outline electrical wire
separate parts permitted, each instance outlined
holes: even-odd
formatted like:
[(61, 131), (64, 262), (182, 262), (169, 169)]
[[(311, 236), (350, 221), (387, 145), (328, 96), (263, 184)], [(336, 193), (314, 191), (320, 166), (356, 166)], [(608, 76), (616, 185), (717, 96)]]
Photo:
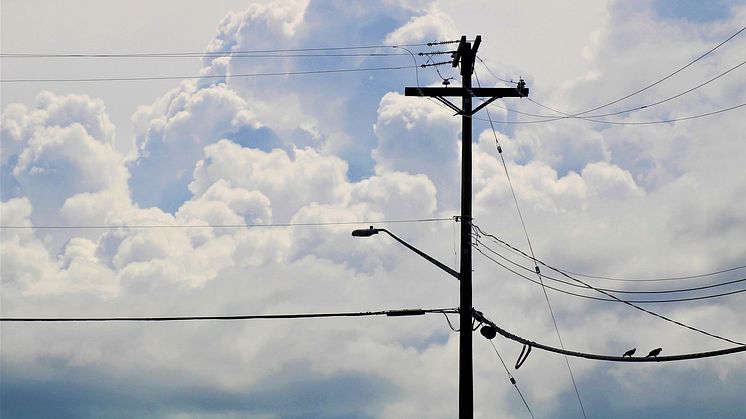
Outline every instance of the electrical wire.
[(175, 53), (149, 54), (0, 54), (0, 58), (108, 58), (210, 58), (220, 58), (224, 57), (231, 58), (302, 58), (306, 57), (317, 58), (323, 58), (328, 57), (332, 58), (347, 57), (385, 57), (404, 56), (407, 54), (399, 53), (308, 53), (303, 54), (299, 53), (247, 53), (222, 52), (218, 53), (205, 53), (198, 55), (187, 55)]
[(496, 79), (503, 82), (512, 84), (516, 84), (518, 83), (512, 80), (507, 80), (496, 75), (487, 65), (482, 58), (477, 55), (476, 57), (490, 74)]
[[(704, 290), (729, 285), (746, 281), (746, 278), (743, 278), (701, 286), (675, 289), (661, 290), (622, 290), (598, 287), (595, 289), (622, 294), (666, 294)], [(480, 245), (496, 256), (517, 267), (529, 272), (534, 272), (530, 268), (513, 261), (491, 248), (477, 237), (474, 237), (475, 242)], [(571, 282), (567, 281), (545, 274), (542, 275), (546, 278), (572, 287), (588, 289), (587, 287)], [(700, 298), (701, 299), (712, 297), (710, 296)]]
[[(601, 124), (612, 125), (652, 125), (692, 120), (719, 114), (734, 110), (746, 106), (746, 103), (739, 104), (709, 112), (682, 117), (647, 121), (607, 121), (584, 117), (571, 117), (553, 118), (541, 120), (529, 121), (497, 121), (502, 124), (513, 125), (522, 125), (543, 123), (552, 122), (569, 119), (574, 119)], [(478, 120), (487, 121), (487, 119), (473, 118)]]
[(499, 327), (492, 321), (481, 315), (486, 323), (495, 329), (496, 332), (509, 339), (529, 346), (544, 350), (569, 356), (598, 360), (621, 362), (669, 362), (674, 361), (707, 358), (742, 352), (746, 352), (746, 345), (719, 350), (666, 356), (644, 357), (627, 357), (603, 355), (567, 350), (550, 346), (532, 341), (513, 334)]
[[(638, 300), (620, 299), (610, 295), (614, 298), (608, 298), (598, 297), (575, 293), (570, 291), (563, 290), (540, 282), (518, 272), (501, 263), (482, 251), (477, 245), (473, 247), (486, 258), (514, 274), (520, 277), (538, 285), (564, 294), (597, 301), (609, 302), (641, 304), (664, 303), (670, 303), (694, 301), (745, 293), (746, 289), (731, 291), (717, 294), (702, 296), (684, 298), (668, 299), (660, 299), (652, 300), (652, 299)], [(600, 292), (604, 292), (599, 289), (589, 286), (584, 288)]]
[[(744, 345), (743, 343), (712, 333), (703, 330), (683, 323), (639, 306), (629, 301), (621, 299), (614, 295), (605, 291), (601, 291), (581, 280), (573, 277), (535, 258), (534, 261), (572, 280), (580, 283), (596, 291), (622, 303), (668, 322), (678, 325), (704, 335), (731, 343), (737, 345)], [(496, 237), (483, 232), (479, 227), (475, 225), (480, 232), (480, 234)], [(529, 257), (531, 257), (518, 249), (514, 249)]]
[(507, 367), (503, 359), (499, 353), (493, 341), (489, 340), (502, 365), (503, 366), (511, 384), (514, 386), (519, 395), (528, 411), (531, 417), (535, 419), (535, 417), (530, 408), (525, 398), (519, 388), (515, 379)]
[(210, 75), (194, 76), (167, 76), (133, 77), (113, 77), (91, 78), (60, 78), (56, 79), (50, 78), (20, 79), (0, 79), (0, 83), (52, 82), (100, 82), (123, 81), (142, 81), (165, 80), (202, 79), (221, 79), (284, 76), (331, 74), (362, 72), (385, 71), (411, 69), (413, 66), (389, 66), (387, 67), (353, 68), (339, 69), (313, 70), (302, 71), (273, 72), (242, 74)]
[(458, 308), (443, 308), (441, 309), (410, 309), (356, 312), (316, 313), (272, 314), (242, 315), (191, 316), (168, 316), (146, 317), (0, 317), (0, 322), (162, 322), (185, 321), (232, 320), (286, 319), (321, 318), (348, 317), (383, 316), (394, 317), (429, 314), (434, 313), (459, 313)]
[(636, 279), (626, 278), (622, 278), (603, 276), (578, 273), (563, 268), (559, 268), (564, 272), (578, 276), (612, 281), (633, 282), (649, 282), (668, 281), (692, 279), (716, 275), (718, 274), (725, 273), (740, 269), (746, 268), (746, 265), (740, 265), (735, 267), (720, 270), (701, 274), (656, 278), (640, 278)]
[[(651, 108), (655, 106), (678, 98), (703, 87), (715, 81), (746, 64), (746, 61), (744, 61), (708, 80), (675, 95), (648, 104), (640, 105), (630, 108), (618, 111), (606, 113), (581, 116), (575, 116), (568, 114), (561, 116), (542, 114), (536, 114), (515, 110), (492, 103), (490, 105), (510, 112), (522, 115), (540, 118), (546, 118), (542, 120), (533, 122), (548, 122), (566, 119), (578, 119), (593, 122), (610, 123), (615, 121), (597, 121), (592, 118), (613, 116)], [(543, 105), (530, 98), (526, 99), (539, 106), (553, 110), (552, 108)], [(556, 112), (564, 114), (563, 112), (554, 110)], [(532, 121), (524, 121), (528, 123)]]
[[(652, 121), (635, 121), (619, 122), (595, 120), (594, 117), (609, 116), (641, 109), (659, 104), (676, 98), (680, 96), (705, 85), (743, 65), (743, 63), (700, 85), (689, 90), (656, 103), (642, 106), (629, 110), (594, 116), (581, 116), (617, 103), (629, 98), (653, 87), (672, 77), (710, 54), (746, 30), (745, 26), (735, 33), (714, 47), (705, 52), (683, 66), (662, 78), (639, 89), (602, 105), (581, 112), (571, 113), (567, 113), (545, 105), (540, 104), (532, 99), (528, 98), (529, 101), (542, 107), (562, 115), (561, 117), (554, 117), (546, 115), (535, 115), (523, 113), (527, 115), (534, 116), (550, 117), (548, 119), (535, 121), (504, 121), (500, 123), (509, 124), (523, 124), (542, 123), (571, 118), (584, 120), (595, 123), (617, 125), (645, 125), (667, 123), (689, 120), (713, 115), (725, 112), (745, 106), (746, 103), (711, 112), (686, 117)], [(492, 75), (496, 77), (494, 73), (480, 57), (481, 63)], [(514, 82), (498, 78), (503, 81), (512, 83)], [(519, 113), (523, 112), (513, 111)]]
[[(488, 109), (485, 108), (493, 135), (495, 139), (497, 151), (500, 156), (502, 163), (520, 221), (531, 255), (535, 259), (534, 253), (525, 223), (509, 173), (498, 139), (494, 125)], [(564, 350), (564, 346), (553, 309), (546, 290), (538, 264), (535, 262), (535, 270), (541, 284), (543, 292), (553, 323), (560, 345)], [(567, 357), (564, 357), (579, 404), (583, 417), (587, 417), (571, 366)], [(479, 87), (482, 87), (475, 69), (473, 73)]]
[[(673, 281), (693, 279), (716, 275), (742, 269), (746, 269), (746, 265), (739, 265), (737, 266), (704, 273), (686, 275), (680, 276), (658, 277), (634, 278), (624, 278), (605, 276), (587, 274), (575, 272), (565, 268), (561, 268), (554, 266), (554, 269), (573, 275), (591, 278), (611, 281), (630, 282), (650, 282)], [(528, 260), (532, 259), (521, 251), (503, 240), (488, 234), (484, 234), (488, 239), (506, 249)], [(546, 262), (539, 260), (543, 265)], [(482, 230), (480, 233), (484, 233)]]
[[(234, 51), (214, 52), (166, 52), (144, 53), (67, 53), (60, 54), (40, 53), (0, 53), (0, 58), (25, 57), (45, 57), (43, 58), (58, 57), (74, 58), (83, 57), (105, 58), (114, 57), (141, 57), (182, 56), (202, 57), (219, 56), (225, 56), (233, 54), (286, 53), (312, 52), (325, 51), (337, 51), (363, 49), (380, 49), (393, 47), (395, 45), (362, 45), (358, 46), (317, 47), (299, 48), (273, 49), (238, 50)], [(414, 47), (418, 47), (431, 46), (426, 43), (415, 43), (413, 44), (403, 44), (395, 46)]]
[(714, 47), (710, 49), (688, 63), (662, 78), (639, 89), (602, 105), (580, 112), (572, 114), (573, 116), (577, 116), (586, 114), (604, 108), (622, 101), (636, 95), (657, 85), (667, 80), (710, 54), (746, 30), (745, 26), (735, 33)]
[(79, 229), (83, 230), (88, 229), (151, 229), (210, 228), (263, 228), (286, 227), (310, 227), (340, 225), (375, 224), (392, 224), (433, 222), (452, 221), (452, 218), (423, 218), (421, 219), (401, 219), (397, 220), (363, 221), (354, 221), (291, 223), (261, 224), (202, 224), (198, 225), (168, 224), (135, 225), (128, 224), (116, 225), (46, 225), (39, 226), (25, 225), (0, 225), (0, 230), (5, 229)]

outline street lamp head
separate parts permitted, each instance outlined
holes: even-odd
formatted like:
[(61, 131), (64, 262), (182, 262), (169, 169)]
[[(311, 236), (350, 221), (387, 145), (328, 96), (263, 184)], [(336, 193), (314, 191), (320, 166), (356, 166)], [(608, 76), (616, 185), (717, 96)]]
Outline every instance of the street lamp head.
[(353, 231), (352, 232), (352, 236), (357, 237), (368, 237), (379, 233), (379, 229), (376, 229), (372, 226), (370, 226), (369, 229), (357, 229)]

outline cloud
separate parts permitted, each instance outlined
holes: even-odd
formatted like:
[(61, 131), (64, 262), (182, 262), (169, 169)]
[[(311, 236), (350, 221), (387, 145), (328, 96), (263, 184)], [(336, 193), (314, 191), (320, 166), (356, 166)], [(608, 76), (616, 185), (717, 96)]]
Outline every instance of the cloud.
[(458, 32), (452, 19), (446, 14), (436, 9), (434, 9), (423, 15), (413, 17), (404, 25), (387, 35), (385, 42), (388, 44), (399, 45), (403, 45), (413, 43), (420, 43), (424, 40), (437, 41), (445, 41), (459, 39)]
[[(180, 84), (133, 113), (136, 150), (126, 158), (113, 151), (114, 132), (102, 102), (87, 96), (43, 93), (33, 108), (12, 104), (3, 111), (1, 237), (3, 316), (117, 316), (340, 312), (458, 305), (459, 282), (382, 234), (366, 239), (350, 237), (353, 228), (384, 227), (451, 267), (458, 267), (458, 226), (451, 222), (390, 222), (457, 215), (460, 179), (459, 118), (435, 102), (401, 96), (402, 88), (416, 83), (413, 71), (316, 77), (205, 78)], [(19, 403), (33, 393), (74, 417), (97, 417), (104, 411), (138, 416), (140, 406), (157, 416), (417, 417), (444, 418), (456, 415), (458, 340), (441, 315), (404, 318), (347, 318), (233, 322), (2, 325), (3, 415), (39, 413)], [(613, 277), (649, 278), (705, 272), (743, 264), (746, 190), (742, 114), (732, 113), (705, 119), (649, 126), (610, 126), (574, 120), (542, 124), (496, 124), (505, 167), (488, 124), (474, 119), (474, 215), (476, 225), (528, 253), (527, 232), (537, 258), (573, 271)], [(592, 3), (577, 8), (576, 20), (555, 19), (562, 13), (525, 4), (506, 14), (495, 4), (472, 16), (485, 41), (480, 51), (498, 75), (526, 74), (535, 100), (563, 110), (586, 109), (660, 76), (659, 69), (681, 63), (735, 29), (742, 9), (697, 31), (680, 22), (659, 22), (647, 3)], [(226, 15), (207, 49), (211, 52), (297, 48), (342, 45), (421, 42), (454, 35), (464, 20), (428, 2), (269, 2)], [(726, 417), (739, 410), (743, 363), (735, 356), (682, 364), (631, 366), (571, 360), (582, 398), (592, 416), (696, 415)], [(635, 345), (640, 352), (660, 345), (669, 354), (721, 348), (723, 343), (617, 304), (581, 299), (549, 290), (548, 295), (567, 349), (616, 354)], [(474, 306), (516, 334), (556, 347), (557, 337), (541, 287), (503, 270), (474, 251)], [(565, 417), (579, 414), (565, 364), (556, 355), (534, 350), (524, 367), (513, 373), (537, 416)], [(205, 59), (203, 76), (411, 64), (408, 56), (245, 59), (237, 56)], [(521, 417), (524, 408), (488, 343), (474, 335), (476, 416)], [(737, 340), (745, 309), (739, 295), (697, 302), (646, 306), (669, 317)], [(744, 90), (737, 76), (668, 107), (616, 116), (619, 121), (689, 115), (716, 109), (719, 101), (739, 100)], [(638, 95), (641, 103), (667, 96), (723, 70), (716, 59), (675, 84)], [(533, 272), (532, 262), (481, 235), (480, 250), (492, 249)], [(718, 406), (692, 402), (696, 388), (676, 384), (697, 376)], [(667, 284), (614, 282), (588, 278), (594, 285), (630, 291)], [(520, 344), (494, 341), (506, 360), (517, 358)], [(505, 101), (506, 107), (543, 114), (530, 101)], [(739, 278), (739, 270), (695, 282), (705, 284)], [(77, 229), (30, 229), (47, 224), (113, 227)], [(421, 70), (422, 86), (441, 81), (433, 70)], [(491, 113), (498, 118), (530, 118), (502, 110)], [(506, 168), (522, 212), (518, 218)], [(64, 381), (73, 392), (50, 392)], [(532, 22), (552, 20), (539, 33)]]
[(458, 164), (460, 146), (458, 140), (459, 125), (456, 119), (451, 117), (450, 112), (431, 102), (416, 98), (407, 98), (395, 93), (389, 93), (381, 98), (377, 119), (374, 129), (378, 139), (377, 147), (372, 151), (377, 173), (388, 171), (400, 171), (415, 174), (423, 174), (433, 181), (439, 193), (439, 198), (442, 207), (454, 207), (458, 201), (458, 196), (454, 186), (460, 172)]
[(140, 107), (133, 117), (136, 129), (137, 156), (128, 164), (132, 175), (129, 184), (136, 202), (143, 206), (156, 206), (173, 211), (189, 198), (188, 186), (196, 162), (201, 158), (204, 147), (226, 137), (232, 138), (237, 142), (256, 147), (271, 148), (277, 145), (275, 136), (259, 124), (247, 102), (223, 84), (199, 88), (194, 83), (185, 82), (159, 99), (153, 105)]

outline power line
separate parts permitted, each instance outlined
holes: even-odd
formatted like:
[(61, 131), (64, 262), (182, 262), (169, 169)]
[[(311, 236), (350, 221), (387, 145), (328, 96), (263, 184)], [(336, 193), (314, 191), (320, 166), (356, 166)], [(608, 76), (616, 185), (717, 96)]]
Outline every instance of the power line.
[(609, 106), (617, 103), (651, 88), (661, 83), (677, 74), (700, 60), (724, 45), (744, 31), (746, 27), (744, 27), (714, 47), (710, 49), (688, 63), (662, 78), (635, 91), (602, 105), (577, 113), (573, 114), (574, 116), (583, 115)]
[[(594, 123), (610, 125), (652, 125), (678, 122), (702, 118), (728, 112), (746, 106), (746, 102), (740, 104), (709, 112), (682, 117), (659, 120), (643, 121), (606, 121), (583, 117), (558, 117), (541, 120), (527, 121), (512, 121), (508, 120), (492, 121), (505, 125), (521, 125), (547, 123), (571, 119), (575, 119)], [(464, 117), (479, 121), (490, 122), (490, 119), (466, 115)], [(452, 110), (440, 102), (435, 101), (433, 102), (446, 109)], [(524, 113), (518, 111), (512, 110), (513, 112)]]
[[(485, 108), (493, 135), (495, 139), (496, 147), (502, 163), (515, 205), (531, 255), (535, 259), (534, 253), (526, 226), (509, 173), (498, 139), (497, 134), (495, 129), (488, 109)], [(540, 270), (538, 265), (535, 261), (535, 271), (540, 281), (545, 298), (553, 323), (560, 345), (563, 349), (564, 346), (553, 309), (546, 291)], [(567, 357), (564, 357), (579, 404), (583, 417), (587, 418), (586, 413), (577, 386), (571, 366)], [(474, 71), (475, 78), (479, 87), (482, 87), (477, 75), (476, 71)]]
[[(741, 66), (743, 63), (708, 81), (699, 86), (662, 101), (633, 109), (614, 113), (592, 116), (588, 117), (584, 115), (620, 102), (655, 86), (672, 77), (700, 60), (713, 52), (746, 30), (745, 26), (714, 47), (710, 49), (688, 63), (662, 78), (639, 89), (628, 94), (599, 106), (580, 112), (572, 113), (564, 112), (529, 99), (532, 103), (562, 115), (561, 117), (554, 117), (546, 115), (534, 115), (523, 113), (532, 116), (548, 117), (550, 119), (535, 121), (505, 121), (500, 123), (511, 124), (521, 124), (542, 123), (565, 119), (578, 119), (585, 120), (596, 123), (616, 125), (642, 125), (668, 123), (704, 117), (728, 111), (745, 106), (746, 103), (713, 112), (673, 119), (650, 121), (641, 121), (617, 122), (594, 120), (593, 117), (608, 116), (640, 109), (656, 105), (673, 99), (707, 84)], [(497, 77), (489, 68), (484, 61), (480, 59), (484, 67), (494, 76), (500, 80), (506, 82), (512, 83), (514, 82)], [(508, 109), (510, 111), (521, 113), (520, 112)]]
[[(554, 115), (536, 114), (520, 111), (501, 106), (494, 103), (489, 105), (508, 111), (522, 115), (546, 119), (532, 122), (548, 122), (566, 119), (576, 119), (585, 120), (591, 122), (600, 122), (593, 119), (594, 118), (613, 116), (651, 108), (652, 107), (678, 98), (691, 92), (701, 88), (715, 81), (746, 64), (746, 61), (744, 61), (706, 81), (670, 97), (647, 104), (635, 106), (635, 107), (613, 112), (583, 116), (575, 116), (568, 114), (559, 117)], [(541, 104), (530, 98), (526, 98), (530, 102), (558, 113), (564, 113), (553, 109)], [(608, 122), (611, 123), (612, 121), (605, 121), (600, 123)], [(532, 121), (526, 121), (527, 124)]]
[[(546, 123), (570, 119), (574, 119), (601, 124), (614, 125), (651, 125), (669, 123), (697, 119), (731, 111), (746, 106), (746, 102), (740, 104), (709, 112), (682, 117), (647, 121), (612, 121), (598, 120), (586, 117), (577, 117), (573, 116), (549, 118), (548, 119), (529, 121), (495, 121), (501, 124), (512, 125), (520, 125)], [(484, 121), (488, 121), (488, 119), (472, 117), (474, 119)]]
[[(488, 259), (507, 270), (520, 277), (541, 286), (564, 294), (598, 301), (642, 304), (661, 303), (667, 303), (684, 302), (701, 300), (732, 295), (746, 292), (746, 289), (725, 292), (717, 294), (693, 297), (670, 299), (661, 299), (653, 300), (649, 299), (641, 300), (619, 299), (609, 294), (612, 298), (597, 297), (576, 293), (547, 285), (535, 280), (512, 269), (501, 263), (483, 252), (478, 246), (473, 246), (476, 250)], [(606, 294), (604, 289), (592, 287), (582, 287)], [(561, 280), (556, 280), (569, 285), (573, 285)], [(549, 279), (556, 279), (543, 275)]]
[(85, 78), (60, 78), (56, 79), (50, 78), (22, 79), (0, 79), (0, 83), (52, 82), (101, 82), (124, 81), (142, 81), (165, 80), (202, 79), (219, 79), (242, 78), (285, 76), (333, 74), (359, 72), (387, 71), (409, 69), (414, 66), (388, 66), (386, 67), (352, 68), (340, 69), (313, 70), (301, 71), (277, 72), (272, 72), (241, 74), (212, 75), (174, 76), (119, 77)]
[(619, 362), (666, 362), (705, 358), (713, 357), (742, 352), (746, 352), (746, 345), (742, 345), (737, 347), (711, 351), (691, 353), (667, 356), (643, 357), (626, 357), (594, 354), (585, 352), (571, 351), (546, 345), (529, 340), (513, 334), (501, 328), (480, 313), (478, 315), (498, 333), (507, 338), (531, 347), (535, 347), (544, 350), (569, 356), (599, 360)]
[(525, 398), (519, 388), (515, 379), (510, 372), (498, 351), (494, 343), (490, 339), (490, 342), (501, 363), (504, 368), (507, 375), (511, 383), (515, 388), (532, 418), (536, 418), (535, 417), (530, 408)]
[[(597, 279), (626, 282), (655, 282), (664, 281), (685, 280), (712, 276), (737, 270), (746, 268), (746, 265), (738, 265), (738, 266), (702, 273), (679, 276), (657, 277), (635, 278), (624, 278), (586, 274), (575, 272), (565, 268), (559, 268), (554, 265), (554, 269), (573, 275)], [(485, 234), (485, 236), (493, 242), (514, 253), (531, 261), (531, 258), (521, 251), (503, 240), (498, 238), (493, 235)], [(544, 265), (543, 261), (539, 260)]]
[(512, 84), (516, 84), (518, 83), (512, 80), (507, 80), (496, 75), (487, 65), (481, 57), (478, 56), (476, 57), (490, 74), (496, 79), (506, 83)]
[(633, 282), (645, 282), (668, 281), (692, 279), (715, 275), (732, 271), (746, 268), (746, 265), (740, 265), (735, 267), (701, 274), (656, 278), (641, 278), (637, 279), (627, 278), (621, 278), (604, 276), (585, 274), (570, 271), (566, 269), (560, 268), (564, 272), (575, 275), (585, 277), (599, 279), (612, 281)]
[(330, 51), (339, 51), (363, 49), (382, 49), (396, 47), (422, 47), (431, 45), (424, 43), (417, 43), (413, 44), (387, 45), (371, 45), (349, 46), (295, 48), (273, 49), (261, 49), (209, 52), (173, 52), (133, 53), (6, 53), (0, 53), (0, 58), (23, 57), (93, 57), (97, 58), (120, 57), (134, 57), (187, 56), (197, 57), (224, 56), (228, 56), (233, 54), (290, 53)]
[(287, 227), (308, 227), (342, 225), (373, 224), (392, 224), (433, 222), (452, 221), (452, 218), (431, 218), (390, 220), (370, 221), (371, 220), (355, 221), (321, 222), (260, 224), (198, 224), (193, 225), (173, 224), (161, 224), (139, 225), (126, 224), (116, 225), (44, 225), (40, 226), (26, 225), (0, 225), (0, 229), (79, 229), (83, 230), (88, 229), (177, 229), (187, 228), (189, 229), (196, 228), (264, 228)]
[[(665, 294), (695, 291), (720, 287), (746, 281), (746, 278), (742, 278), (723, 282), (701, 286), (666, 290), (624, 290), (596, 287), (596, 289), (614, 293), (627, 294)], [(512, 264), (526, 271), (533, 272), (530, 268), (513, 261), (493, 249), (487, 245), (476, 236), (475, 241), (480, 245), (487, 249), (491, 253)], [(570, 286), (578, 288), (588, 288), (578, 284), (563, 280), (549, 275), (543, 274), (545, 278)], [(712, 298), (710, 296), (701, 298)]]
[[(744, 345), (743, 343), (726, 338), (683, 323), (639, 306), (629, 301), (621, 299), (614, 295), (605, 291), (599, 290), (583, 281), (573, 277), (539, 260), (535, 259), (533, 260), (544, 266), (555, 271), (568, 278), (584, 285), (589, 288), (593, 289), (598, 292), (636, 309), (659, 318), (663, 320), (680, 326), (705, 335), (721, 340), (738, 345)], [(497, 239), (495, 236), (483, 232), (476, 224), (475, 226), (480, 233), (486, 235), (491, 236)], [(514, 249), (524, 254), (524, 255), (528, 257), (526, 254), (518, 249)], [(480, 251), (480, 253), (485, 254)]]
[(356, 312), (316, 313), (272, 314), (242, 315), (191, 316), (168, 316), (146, 317), (0, 317), (0, 322), (159, 322), (192, 321), (233, 320), (283, 319), (323, 318), (346, 317), (385, 316), (391, 317), (410, 316), (437, 313), (458, 313), (458, 308), (443, 308), (441, 309), (410, 309)]
[(365, 57), (389, 57), (406, 56), (406, 54), (400, 53), (296, 53), (246, 53), (223, 52), (219, 53), (205, 53), (197, 55), (188, 55), (175, 53), (149, 54), (4, 54), (0, 53), (0, 58), (109, 58), (215, 58), (220, 58), (224, 57), (231, 58), (303, 58), (305, 57), (316, 58)]

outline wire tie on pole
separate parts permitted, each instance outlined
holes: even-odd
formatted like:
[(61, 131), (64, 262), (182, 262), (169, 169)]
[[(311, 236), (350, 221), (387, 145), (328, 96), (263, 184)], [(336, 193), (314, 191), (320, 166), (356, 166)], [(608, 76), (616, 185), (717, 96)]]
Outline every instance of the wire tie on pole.
[(520, 355), (519, 356), (518, 360), (516, 361), (515, 368), (517, 370), (521, 367), (528, 357), (532, 349), (532, 345), (524, 344)]

